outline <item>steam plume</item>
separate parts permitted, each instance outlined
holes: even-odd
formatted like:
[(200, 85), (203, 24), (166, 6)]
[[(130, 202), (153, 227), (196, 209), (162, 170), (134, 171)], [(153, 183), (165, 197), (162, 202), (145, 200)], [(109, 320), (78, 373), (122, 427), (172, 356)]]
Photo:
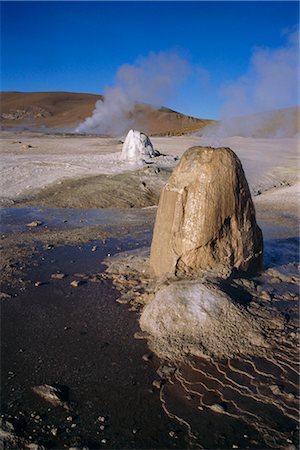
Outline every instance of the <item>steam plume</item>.
[(114, 85), (107, 88), (104, 93), (104, 101), (100, 100), (96, 103), (96, 107), (91, 117), (87, 118), (84, 122), (80, 124), (76, 131), (83, 133), (99, 133), (116, 135), (124, 132), (133, 126), (133, 120), (130, 116), (130, 112), (132, 112), (136, 103), (146, 103), (162, 105), (173, 93), (175, 89), (185, 78), (188, 75), (189, 69), (188, 63), (179, 55), (175, 52), (162, 52), (158, 53), (150, 53), (147, 58), (139, 58), (133, 65), (125, 64), (120, 67), (116, 75)]
[[(247, 73), (235, 81), (223, 87), (220, 93), (226, 98), (222, 112), (222, 122), (212, 130), (208, 131), (224, 137), (233, 135), (250, 136), (278, 137), (291, 136), (297, 132), (297, 123), (298, 115), (296, 109), (286, 109), (276, 112), (280, 108), (285, 108), (299, 104), (299, 92), (298, 88), (299, 72), (299, 40), (297, 31), (287, 36), (287, 41), (284, 46), (276, 49), (262, 48), (257, 48), (253, 53)], [(264, 112), (264, 114), (255, 114), (259, 112)]]

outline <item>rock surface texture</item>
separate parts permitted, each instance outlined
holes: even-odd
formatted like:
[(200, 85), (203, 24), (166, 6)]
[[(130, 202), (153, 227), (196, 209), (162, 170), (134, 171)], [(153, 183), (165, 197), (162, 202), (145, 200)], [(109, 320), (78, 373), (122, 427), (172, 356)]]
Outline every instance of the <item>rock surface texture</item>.
[(233, 271), (254, 273), (261, 267), (263, 252), (263, 244), (262, 233), (256, 223), (254, 207), (246, 178), (240, 160), (230, 148), (193, 147), (185, 152), (179, 164), (169, 179), (161, 194), (156, 219), (151, 249), (150, 264), (151, 270), (156, 277), (179, 275), (195, 277), (207, 270), (224, 277), (229, 276)]
[(128, 133), (122, 148), (121, 159), (127, 161), (135, 163), (139, 163), (145, 158), (150, 158), (155, 156), (155, 152), (153, 148), (152, 144), (148, 136), (141, 132), (131, 129)]
[(192, 354), (200, 356), (231, 357), (240, 353), (248, 354), (260, 352), (266, 345), (261, 333), (259, 326), (249, 313), (231, 300), (217, 285), (188, 280), (180, 280), (163, 285), (155, 295), (154, 299), (144, 308), (140, 320), (140, 328), (151, 336), (148, 342), (152, 350), (162, 358), (177, 359), (187, 354)]

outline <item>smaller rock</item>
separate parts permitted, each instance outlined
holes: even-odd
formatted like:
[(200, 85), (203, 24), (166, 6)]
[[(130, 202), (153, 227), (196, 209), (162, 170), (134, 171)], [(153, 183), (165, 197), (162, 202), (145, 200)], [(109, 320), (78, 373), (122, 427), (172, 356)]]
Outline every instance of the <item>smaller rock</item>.
[(69, 284), (73, 287), (78, 287), (84, 284), (86, 282), (83, 280), (74, 280)]
[(270, 389), (271, 391), (274, 395), (278, 395), (281, 394), (281, 390), (280, 390), (279, 386), (275, 385), (270, 385)]
[(262, 291), (261, 291), (260, 295), (260, 299), (262, 299), (267, 301), (271, 301), (272, 299), (271, 295), (266, 291), (264, 290)]
[(69, 388), (65, 386), (61, 385), (51, 385), (45, 384), (43, 385), (36, 386), (32, 388), (33, 392), (48, 402), (55, 406), (60, 406), (66, 409), (66, 410), (70, 410), (70, 407), (68, 399), (69, 395)]
[(36, 281), (34, 284), (34, 286), (38, 287), (43, 285), (44, 283), (41, 281)]
[(12, 297), (11, 295), (4, 292), (0, 292), (0, 300), (4, 299), (8, 299)]
[(66, 274), (62, 273), (53, 273), (55, 274), (51, 274), (51, 278), (53, 279), (57, 279), (60, 280), (66, 277)]
[(97, 251), (97, 246), (93, 246), (91, 250), (93, 252)]
[(218, 413), (222, 414), (225, 413), (225, 410), (223, 406), (219, 404), (214, 404), (210, 406), (210, 409), (215, 412)]
[(144, 354), (142, 357), (143, 360), (147, 362), (148, 362), (152, 359), (152, 355), (150, 354)]
[(167, 378), (174, 374), (176, 372), (176, 368), (174, 367), (172, 367), (164, 365), (162, 366), (160, 366), (157, 370), (157, 374), (162, 378)]
[(51, 244), (47, 244), (43, 246), (43, 249), (46, 250), (50, 250), (54, 248), (55, 247)]
[(105, 416), (98, 416), (97, 421), (103, 423), (106, 421), (106, 420)]
[(178, 433), (176, 431), (172, 430), (168, 433), (171, 438), (177, 439), (178, 437)]
[(162, 385), (163, 385), (162, 380), (154, 380), (152, 383), (153, 386), (158, 389), (161, 389)]
[(53, 436), (57, 436), (58, 432), (58, 428), (54, 427), (56, 428), (52, 428), (51, 431), (50, 431)]
[(43, 222), (36, 220), (37, 221), (33, 221), (25, 225), (28, 227), (37, 227), (42, 225), (43, 223)]

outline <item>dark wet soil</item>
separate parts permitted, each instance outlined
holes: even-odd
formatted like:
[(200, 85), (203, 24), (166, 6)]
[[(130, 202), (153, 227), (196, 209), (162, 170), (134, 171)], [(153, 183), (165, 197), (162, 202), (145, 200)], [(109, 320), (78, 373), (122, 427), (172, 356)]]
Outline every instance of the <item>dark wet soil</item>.
[[(32, 282), (26, 291), (7, 301), (2, 301), (1, 310), (2, 332), (2, 361), (1, 368), (2, 390), (2, 414), (14, 423), (19, 435), (29, 441), (41, 444), (48, 448), (61, 448), (65, 446), (84, 445), (93, 448), (185, 448), (187, 444), (182, 427), (163, 413), (158, 392), (152, 385), (153, 380), (158, 378), (156, 371), (159, 362), (154, 357), (149, 361), (143, 361), (142, 356), (149, 351), (144, 341), (134, 339), (134, 333), (139, 330), (136, 313), (115, 301), (118, 295), (109, 281), (95, 282), (89, 281), (76, 288), (70, 287), (70, 282), (75, 279), (74, 273), (95, 274), (103, 269), (101, 262), (108, 253), (112, 254), (119, 248), (135, 248), (146, 243), (127, 239), (125, 243), (109, 240), (105, 244), (98, 242), (98, 251), (92, 252), (90, 245), (78, 247), (62, 247), (47, 251), (40, 251), (33, 262), (34, 266), (27, 276)], [(53, 406), (32, 392), (32, 386), (57, 383), (69, 387), (72, 412), (67, 412), (62, 408)], [(50, 274), (59, 271), (68, 275), (62, 280), (51, 279)], [(170, 437), (169, 431), (176, 431), (176, 439)], [(33, 286), (37, 280), (44, 282), (40, 287)], [(105, 417), (105, 423), (97, 421), (99, 416)], [(56, 438), (50, 431), (58, 428)], [(100, 425), (104, 425), (104, 430), (100, 430)]]
[[(268, 358), (245, 358), (215, 362), (197, 358), (181, 365), (160, 390), (152, 385), (154, 380), (160, 380), (156, 370), (163, 363), (150, 353), (145, 341), (134, 339), (134, 333), (139, 331), (138, 314), (128, 306), (115, 301), (120, 295), (108, 279), (102, 278), (104, 258), (115, 253), (150, 245), (154, 213), (146, 213), (142, 220), (135, 217), (142, 212), (96, 212), (82, 211), (26, 210), (8, 211), (4, 219), (15, 227), (16, 237), (32, 233), (36, 250), (21, 274), (26, 282), (20, 289), (18, 283), (3, 284), (1, 290), (12, 296), (1, 300), (1, 382), (2, 386), (1, 401), (2, 418), (14, 425), (14, 433), (24, 439), (23, 444), (7, 444), (7, 448), (25, 448), (25, 443), (37, 443), (48, 449), (59, 449), (73, 447), (133, 449), (178, 449), (193, 448), (200, 445), (204, 448), (285, 448), (291, 450), (297, 449), (297, 425), (299, 394), (297, 357), (297, 285), (295, 281), (298, 271), (299, 240), (296, 236), (294, 227), (286, 226), (277, 229), (262, 223), (265, 239), (265, 272), (253, 281), (256, 291), (254, 298), (258, 316), (265, 314), (274, 325), (274, 338), (271, 354)], [(58, 227), (65, 233), (100, 223), (115, 233), (118, 223), (121, 230), (117, 238), (98, 238), (91, 234), (86, 242), (66, 240), (71, 245), (56, 245), (45, 248), (44, 234), (37, 230), (25, 230), (27, 221), (41, 219), (50, 230), (46, 243), (51, 242), (52, 227)], [(53, 406), (33, 393), (32, 387), (44, 384), (57, 384), (68, 387), (69, 391), (71, 411)], [(52, 279), (50, 275), (58, 272), (66, 274), (62, 280)], [(83, 284), (77, 287), (69, 286), (73, 280), (83, 280)], [(262, 299), (260, 292), (270, 292), (271, 300)], [(3, 232), (13, 231), (9, 225)], [(24, 229), (24, 234), (17, 234)]]

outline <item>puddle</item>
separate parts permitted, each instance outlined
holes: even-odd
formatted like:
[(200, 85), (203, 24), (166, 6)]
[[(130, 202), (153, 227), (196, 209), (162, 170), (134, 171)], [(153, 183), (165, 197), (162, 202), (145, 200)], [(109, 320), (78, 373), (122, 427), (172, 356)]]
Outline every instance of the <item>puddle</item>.
[(19, 232), (28, 230), (25, 224), (35, 221), (41, 221), (42, 225), (35, 228), (30, 228), (31, 231), (43, 228), (56, 228), (60, 229), (75, 228), (79, 228), (96, 225), (117, 225), (121, 223), (124, 225), (131, 222), (140, 221), (141, 215), (146, 219), (155, 216), (156, 209), (152, 208), (138, 209), (140, 208), (124, 209), (116, 209), (118, 208), (107, 209), (103, 208), (99, 209), (85, 209), (63, 208), (50, 208), (28, 207), (26, 208), (0, 208), (0, 231), (2, 234)]

